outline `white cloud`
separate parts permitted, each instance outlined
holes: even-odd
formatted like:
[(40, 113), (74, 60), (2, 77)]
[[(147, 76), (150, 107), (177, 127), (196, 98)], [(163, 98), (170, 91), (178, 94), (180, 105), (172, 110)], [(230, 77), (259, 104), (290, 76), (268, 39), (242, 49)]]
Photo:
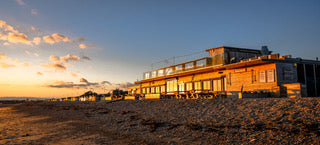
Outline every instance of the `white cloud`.
[(30, 41), (28, 40), (26, 35), (22, 33), (9, 33), (8, 36), (8, 41), (12, 43), (23, 43), (29, 45), (31, 45)]
[(82, 49), (86, 49), (88, 46), (84, 44), (79, 44), (79, 47)]
[(38, 53), (34, 53), (35, 56), (39, 57), (40, 55)]
[(7, 42), (3, 43), (4, 47), (5, 46), (11, 45)]
[(36, 45), (39, 45), (41, 41), (41, 38), (40, 37), (36, 37), (33, 39), (33, 43)]
[(14, 0), (20, 5), (26, 5), (23, 0)]
[(35, 73), (38, 75), (43, 75), (43, 73), (39, 72)]
[(80, 60), (80, 57), (76, 56), (74, 56), (69, 54), (66, 56), (60, 57), (63, 62), (67, 62), (71, 61), (76, 62)]
[(57, 43), (62, 41), (65, 42), (72, 42), (70, 39), (62, 35), (60, 35), (56, 33), (55, 33), (50, 36), (44, 36), (43, 39), (46, 43), (52, 44)]
[(31, 14), (33, 15), (37, 15), (38, 13), (36, 9), (31, 9)]

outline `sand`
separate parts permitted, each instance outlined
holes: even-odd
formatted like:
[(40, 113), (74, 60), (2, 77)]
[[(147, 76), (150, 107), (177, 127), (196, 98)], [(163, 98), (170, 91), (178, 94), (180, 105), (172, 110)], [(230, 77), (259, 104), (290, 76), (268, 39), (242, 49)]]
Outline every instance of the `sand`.
[(30, 102), (15, 104), (0, 104), (0, 144), (319, 144), (320, 140), (320, 98), (304, 98), (298, 99), (276, 98), (262, 98), (260, 99), (224, 99), (202, 100), (151, 100), (135, 101), (131, 100), (102, 102)]

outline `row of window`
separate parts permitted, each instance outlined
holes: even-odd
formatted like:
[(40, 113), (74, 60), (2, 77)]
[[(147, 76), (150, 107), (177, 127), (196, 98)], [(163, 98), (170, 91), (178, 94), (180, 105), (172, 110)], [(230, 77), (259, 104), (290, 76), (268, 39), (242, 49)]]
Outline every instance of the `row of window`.
[(197, 93), (199, 93), (202, 91), (225, 91), (226, 89), (226, 79), (224, 78), (222, 79), (218, 79), (202, 81), (193, 82), (179, 83), (178, 84), (177, 80), (173, 80), (167, 81), (166, 85), (158, 86), (154, 87), (150, 87), (142, 88), (142, 93), (145, 94), (156, 94), (163, 93), (172, 94), (175, 92), (184, 93), (193, 90)]
[(145, 72), (143, 76), (143, 79), (147, 79), (156, 77), (165, 75), (169, 75), (175, 72), (178, 72), (186, 70), (190, 70), (192, 69), (205, 67), (207, 64), (207, 59), (209, 59), (210, 58), (206, 58), (195, 61), (183, 64), (170, 67), (169, 67), (162, 69), (156, 70), (149, 72)]
[(259, 71), (259, 82), (263, 82), (261, 83), (268, 82), (275, 82), (275, 77), (274, 73), (275, 74), (274, 70), (267, 70), (265, 71)]

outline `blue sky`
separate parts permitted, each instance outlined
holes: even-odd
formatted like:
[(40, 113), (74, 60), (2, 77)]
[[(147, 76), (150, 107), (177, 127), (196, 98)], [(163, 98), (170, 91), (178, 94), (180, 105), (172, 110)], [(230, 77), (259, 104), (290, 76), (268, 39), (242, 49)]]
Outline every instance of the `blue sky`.
[[(52, 55), (57, 56), (65, 56), (69, 54), (77, 56), (89, 56), (91, 60), (78, 63), (68, 69), (69, 72), (80, 72), (77, 77), (68, 77), (61, 72), (51, 73), (42, 78), (32, 77), (39, 79), (39, 84), (48, 81), (60, 80), (77, 83), (80, 78), (85, 78), (91, 82), (108, 81), (114, 83), (132, 82), (142, 78), (142, 72), (149, 70), (151, 63), (174, 56), (178, 56), (200, 51), (210, 48), (224, 45), (229, 46), (259, 49), (263, 45), (268, 45), (271, 50), (282, 55), (291, 54), (295, 57), (314, 59), (320, 55), (320, 0), (314, 0), (245, 0), (241, 1), (235, 0), (212, 0), (208, 1), (182, 0), (163, 0), (159, 1), (151, 0), (43, 0), (2, 0), (0, 4), (0, 20), (4, 21), (25, 34), (30, 38), (38, 36), (42, 37), (55, 33), (60, 34), (74, 40), (78, 37), (85, 38), (84, 44), (95, 46), (87, 49), (77, 49), (78, 44), (57, 44), (49, 45), (45, 43), (30, 48), (20, 44), (4, 46), (0, 39), (0, 51), (13, 59), (17, 58), (31, 63), (35, 66), (48, 62), (48, 57)], [(25, 56), (25, 50), (33, 53), (37, 53), (41, 56), (34, 58)], [(36, 33), (29, 30), (31, 26), (42, 31), (40, 33)], [(34, 68), (30, 70), (44, 72), (41, 68)], [(2, 71), (10, 72), (7, 68)]]

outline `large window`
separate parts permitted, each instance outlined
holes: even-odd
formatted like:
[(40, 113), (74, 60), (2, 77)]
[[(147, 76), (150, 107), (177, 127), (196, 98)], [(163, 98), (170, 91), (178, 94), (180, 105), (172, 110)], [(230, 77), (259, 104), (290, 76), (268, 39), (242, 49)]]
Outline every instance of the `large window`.
[(274, 70), (269, 70), (265, 71), (259, 71), (259, 82), (263, 83), (266, 82), (275, 82), (275, 79)]
[(206, 65), (206, 59), (202, 59), (197, 61), (196, 62), (196, 67), (199, 68), (207, 66)]
[(152, 71), (152, 78), (157, 77), (157, 71), (155, 70), (156, 71)]
[(175, 93), (173, 92), (177, 91), (177, 80), (170, 80), (172, 81), (167, 81), (167, 93)]
[(218, 80), (213, 80), (213, 91), (222, 91), (222, 86), (223, 88), (222, 83), (221, 79), (216, 79)]
[(209, 80), (207, 81), (203, 81), (203, 90), (211, 90), (211, 84)]
[(274, 74), (274, 70), (267, 70), (267, 82), (274, 82), (275, 80)]
[(144, 75), (144, 79), (149, 79), (150, 77), (150, 72), (145, 72)]
[(186, 63), (185, 66), (185, 70), (190, 70), (194, 68), (194, 62), (188, 62), (190, 63)]
[(200, 81), (198, 82), (194, 82), (194, 88), (196, 93), (202, 92), (201, 91), (201, 82)]
[(188, 82), (190, 83), (186, 83), (186, 91), (194, 90), (193, 89), (192, 82)]
[(168, 75), (173, 73), (172, 68), (173, 67), (170, 67), (165, 69), (165, 74)]
[(178, 87), (179, 85), (179, 93), (184, 93), (185, 89), (185, 84), (183, 83), (179, 83)]
[(162, 69), (160, 70), (158, 70), (158, 76), (163, 76), (164, 74), (164, 70)]
[(183, 70), (183, 66), (181, 65), (177, 65), (179, 66), (175, 66), (175, 72), (178, 72)]
[(259, 82), (266, 82), (266, 75), (265, 71), (259, 71)]

